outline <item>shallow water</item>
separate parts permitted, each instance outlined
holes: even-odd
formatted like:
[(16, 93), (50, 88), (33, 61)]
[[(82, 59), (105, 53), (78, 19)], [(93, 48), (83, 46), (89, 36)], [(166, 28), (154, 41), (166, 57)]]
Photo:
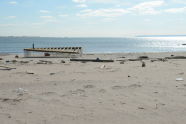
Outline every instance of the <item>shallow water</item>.
[(22, 53), (24, 48), (31, 48), (33, 43), (35, 44), (35, 47), (62, 47), (71, 46), (69, 47), (78, 46), (83, 47), (84, 53), (111, 53), (132, 52), (169, 52), (182, 51), (186, 51), (186, 46), (182, 45), (186, 43), (186, 37), (182, 36), (183, 37), (144, 37), (124, 38), (57, 38), (37, 37), (0, 37), (0, 53)]

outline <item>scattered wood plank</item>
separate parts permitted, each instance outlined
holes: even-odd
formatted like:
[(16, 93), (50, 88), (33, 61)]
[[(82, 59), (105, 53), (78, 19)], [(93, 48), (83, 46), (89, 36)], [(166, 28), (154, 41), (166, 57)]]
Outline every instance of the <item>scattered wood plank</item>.
[(170, 57), (165, 57), (165, 59), (186, 59), (186, 56), (172, 56)]
[(114, 62), (114, 60), (105, 60), (97, 58), (98, 59), (70, 59), (70, 61), (74, 61), (87, 62)]
[(15, 69), (17, 68), (13, 68), (5, 66), (0, 66), (0, 70), (10, 70)]

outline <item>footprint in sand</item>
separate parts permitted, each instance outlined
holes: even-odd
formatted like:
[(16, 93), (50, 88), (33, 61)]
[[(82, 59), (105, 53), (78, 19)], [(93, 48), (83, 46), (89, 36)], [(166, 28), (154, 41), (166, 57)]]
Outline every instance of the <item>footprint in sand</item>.
[(142, 87), (142, 85), (137, 84), (133, 84), (128, 86), (130, 88), (135, 88)]
[(105, 93), (107, 91), (104, 89), (100, 89), (99, 92), (101, 93)]
[(0, 98), (0, 101), (6, 103), (8, 103), (14, 105), (21, 102), (22, 99), (20, 98), (12, 98), (14, 99), (8, 98)]
[(55, 92), (43, 92), (40, 94), (38, 95), (43, 95), (47, 96), (52, 95), (57, 95), (57, 93)]
[(122, 89), (126, 88), (126, 86), (122, 86), (116, 85), (118, 86), (112, 86), (112, 89), (115, 90)]
[(137, 88), (142, 87), (142, 85), (136, 84), (132, 84), (128, 86), (122, 86), (116, 85), (118, 86), (113, 86), (112, 89), (116, 90), (120, 89), (129, 88)]
[(80, 89), (76, 89), (78, 90), (70, 91), (71, 95), (84, 95), (85, 91), (86, 90)]

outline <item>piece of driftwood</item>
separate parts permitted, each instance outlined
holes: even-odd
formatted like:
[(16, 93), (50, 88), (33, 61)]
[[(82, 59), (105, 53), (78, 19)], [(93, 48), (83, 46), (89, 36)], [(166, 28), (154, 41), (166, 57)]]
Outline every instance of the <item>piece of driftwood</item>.
[(105, 60), (97, 58), (98, 59), (70, 59), (70, 61), (74, 61), (87, 62), (114, 62), (114, 60)]
[(149, 57), (147, 56), (139, 56), (138, 59), (149, 59)]
[(38, 60), (40, 61), (35, 64), (52, 64), (52, 61), (40, 60)]
[(155, 58), (157, 59), (152, 59), (151, 62), (159, 61), (166, 62), (168, 60), (164, 58)]
[(186, 59), (186, 56), (172, 56), (170, 57), (165, 57), (165, 59)]
[(128, 61), (141, 61), (143, 59), (128, 59)]
[(10, 70), (15, 69), (17, 68), (13, 68), (5, 66), (0, 66), (0, 70)]

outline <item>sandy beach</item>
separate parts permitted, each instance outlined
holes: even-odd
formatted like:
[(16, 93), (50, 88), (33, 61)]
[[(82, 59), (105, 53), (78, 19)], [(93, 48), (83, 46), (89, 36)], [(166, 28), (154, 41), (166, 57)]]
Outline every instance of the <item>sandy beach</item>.
[[(107, 54), (87, 54), (82, 56), (81, 58), (90, 58), (111, 59), (115, 62), (103, 63), (105, 62), (76, 62), (72, 61), (68, 58), (24, 58), (19, 54), (19, 58), (15, 58), (15, 55), (0, 55), (0, 123), (3, 124), (84, 124), (182, 124), (186, 123), (186, 59), (165, 59), (165, 57), (182, 56), (186, 56), (186, 53), (129, 53)], [(142, 60), (134, 60), (141, 56), (148, 56), (148, 59)], [(144, 67), (142, 67), (142, 63), (146, 63)]]

